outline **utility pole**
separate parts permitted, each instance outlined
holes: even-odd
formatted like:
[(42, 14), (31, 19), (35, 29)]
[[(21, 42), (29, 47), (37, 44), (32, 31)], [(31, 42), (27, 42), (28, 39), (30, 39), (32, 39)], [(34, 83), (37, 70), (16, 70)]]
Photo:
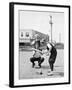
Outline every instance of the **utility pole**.
[(51, 27), (51, 43), (52, 41), (52, 26), (53, 24), (52, 19), (52, 15), (50, 15), (50, 19), (49, 23)]

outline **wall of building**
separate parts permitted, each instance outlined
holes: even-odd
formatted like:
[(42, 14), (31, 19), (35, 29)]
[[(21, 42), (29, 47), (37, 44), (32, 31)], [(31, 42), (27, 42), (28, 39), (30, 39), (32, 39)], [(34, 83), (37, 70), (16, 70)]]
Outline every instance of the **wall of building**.
[(27, 29), (22, 29), (24, 30), (20, 30), (20, 34), (19, 39), (20, 42), (30, 42), (30, 40), (32, 40), (36, 39), (36, 35), (38, 35), (38, 39), (40, 40), (45, 39), (43, 40), (49, 41), (49, 36), (40, 32), (36, 31), (37, 30)]

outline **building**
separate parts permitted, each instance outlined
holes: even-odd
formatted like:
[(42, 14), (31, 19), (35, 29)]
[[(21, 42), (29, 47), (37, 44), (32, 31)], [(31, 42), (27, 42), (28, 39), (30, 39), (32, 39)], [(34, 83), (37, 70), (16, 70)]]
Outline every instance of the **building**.
[(35, 40), (36, 39), (36, 35), (40, 36), (39, 37), (38, 36), (39, 40), (45, 39), (43, 40), (49, 41), (49, 36), (45, 34), (32, 29), (22, 29), (21, 31), (20, 29), (19, 41), (20, 45), (30, 45), (31, 41)]
[(30, 39), (32, 38), (32, 33), (33, 35), (32, 30), (28, 29), (22, 29), (24, 30), (20, 30), (19, 42), (22, 43), (30, 43)]

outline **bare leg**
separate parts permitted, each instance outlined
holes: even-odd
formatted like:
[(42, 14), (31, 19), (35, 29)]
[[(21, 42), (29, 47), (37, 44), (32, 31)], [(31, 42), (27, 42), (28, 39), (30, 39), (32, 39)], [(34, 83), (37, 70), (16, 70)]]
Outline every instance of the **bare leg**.
[(32, 61), (32, 66), (34, 69), (35, 64), (35, 62), (34, 64), (35, 58), (33, 56), (32, 58), (30, 58), (31, 63)]
[(54, 66), (53, 63), (50, 63), (50, 68), (52, 72), (54, 70)]
[(45, 58), (40, 58), (40, 60), (38, 62), (39, 67), (41, 68), (41, 64), (43, 63), (44, 59)]

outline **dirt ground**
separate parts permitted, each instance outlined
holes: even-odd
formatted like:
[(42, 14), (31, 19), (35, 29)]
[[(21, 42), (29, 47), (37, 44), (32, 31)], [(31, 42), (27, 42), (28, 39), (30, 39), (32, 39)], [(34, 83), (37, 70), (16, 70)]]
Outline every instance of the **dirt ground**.
[[(41, 70), (39, 67), (38, 69), (38, 64), (39, 63), (35, 62), (35, 68), (32, 68), (32, 63), (30, 61), (30, 57), (32, 57), (33, 53), (32, 51), (20, 51), (19, 54), (19, 79), (31, 79), (35, 78), (33, 79), (38, 78), (50, 78), (63, 77), (64, 75), (64, 50), (62, 49), (58, 49), (57, 52), (57, 56), (56, 61), (54, 65), (54, 71), (53, 75), (48, 76), (47, 74), (50, 69), (49, 65), (48, 60), (49, 57), (46, 57), (45, 55), (45, 59), (43, 63), (42, 64)], [(42, 72), (42, 74), (39, 73)]]

